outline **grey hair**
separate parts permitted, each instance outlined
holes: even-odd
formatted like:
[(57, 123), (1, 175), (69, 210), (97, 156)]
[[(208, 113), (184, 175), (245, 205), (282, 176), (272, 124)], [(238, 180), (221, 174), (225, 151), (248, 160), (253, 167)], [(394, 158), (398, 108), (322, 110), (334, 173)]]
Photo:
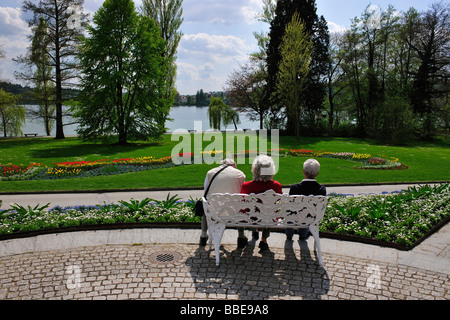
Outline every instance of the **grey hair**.
[(235, 168), (237, 167), (235, 161), (232, 159), (227, 158), (221, 161), (221, 165), (229, 165)]
[(320, 168), (320, 164), (317, 160), (313, 159), (309, 159), (305, 161), (303, 165), (303, 172), (306, 177), (310, 179), (314, 179), (318, 176)]
[(274, 162), (272, 158), (266, 155), (261, 155), (257, 157), (256, 157), (252, 165), (253, 180), (258, 181), (267, 181), (272, 180), (274, 176), (276, 171)]

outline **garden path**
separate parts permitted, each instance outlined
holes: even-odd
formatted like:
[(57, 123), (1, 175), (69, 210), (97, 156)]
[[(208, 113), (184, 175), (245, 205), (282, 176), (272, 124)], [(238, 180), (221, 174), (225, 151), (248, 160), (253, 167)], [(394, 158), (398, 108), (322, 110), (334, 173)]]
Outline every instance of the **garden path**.
[[(43, 205), (50, 203), (51, 207), (56, 206), (66, 207), (69, 206), (106, 204), (117, 203), (121, 200), (129, 201), (130, 199), (141, 200), (148, 198), (159, 200), (165, 200), (170, 192), (170, 196), (176, 195), (183, 200), (188, 200), (192, 196), (193, 199), (200, 198), (203, 194), (203, 190), (171, 190), (149, 191), (141, 191), (129, 190), (131, 191), (109, 192), (76, 192), (46, 193), (0, 194), (0, 198), (3, 202), (3, 209), (9, 208), (9, 205), (16, 203), (23, 206), (35, 206), (38, 204)], [(384, 192), (391, 192), (405, 190), (410, 186), (417, 186), (417, 184), (391, 184), (387, 185), (351, 185), (327, 186), (327, 193), (350, 194), (356, 195), (373, 193), (378, 194)], [(288, 193), (290, 188), (283, 188), (283, 192)]]

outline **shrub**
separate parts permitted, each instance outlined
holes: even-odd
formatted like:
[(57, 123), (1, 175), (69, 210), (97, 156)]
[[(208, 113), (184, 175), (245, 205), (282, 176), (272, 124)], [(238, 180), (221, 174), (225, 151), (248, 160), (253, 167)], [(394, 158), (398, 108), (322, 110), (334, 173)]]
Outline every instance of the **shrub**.
[(368, 127), (368, 132), (370, 136), (383, 143), (395, 145), (403, 144), (413, 138), (415, 131), (415, 123), (412, 109), (407, 100), (400, 97), (388, 97), (383, 103), (372, 111), (370, 117), (371, 121)]

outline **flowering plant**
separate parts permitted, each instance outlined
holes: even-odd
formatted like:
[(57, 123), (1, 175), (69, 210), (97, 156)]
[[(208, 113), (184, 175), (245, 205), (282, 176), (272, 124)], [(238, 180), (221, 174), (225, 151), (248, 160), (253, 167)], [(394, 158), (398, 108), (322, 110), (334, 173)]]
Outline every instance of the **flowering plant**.
[[(376, 195), (370, 194), (357, 196), (332, 194), (328, 195), (328, 205), (323, 219), (318, 227), (321, 232), (355, 236), (399, 244), (409, 248), (419, 239), (439, 223), (450, 218), (450, 184), (445, 184), (433, 186), (412, 187), (403, 192)], [(179, 202), (176, 194), (173, 198), (168, 194), (166, 200), (158, 201), (147, 199), (140, 201), (132, 199), (128, 202), (122, 201), (118, 204), (109, 204), (93, 206), (57, 207), (47, 210), (48, 205), (25, 208), (15, 204), (11, 209), (0, 211), (0, 234), (11, 234), (25, 231), (88, 225), (96, 225), (122, 223), (173, 222), (200, 222), (200, 218), (195, 216), (192, 209), (192, 199), (188, 202)]]
[[(22, 164), (18, 165), (9, 164), (5, 165), (0, 164), (0, 180), (7, 180), (57, 179), (62, 178), (83, 177), (118, 174), (174, 166), (173, 156), (158, 158), (149, 156), (147, 157), (111, 159), (100, 159), (92, 161), (70, 161), (53, 163), (53, 167), (48, 167), (42, 164), (36, 163), (32, 163), (27, 166)], [(341, 159), (362, 162), (361, 169), (382, 169), (405, 168), (402, 164), (398, 162), (398, 158), (383, 156), (375, 157), (369, 154), (342, 152), (337, 153), (323, 150), (318, 151), (310, 149), (277, 149), (269, 150), (269, 154), (273, 156), (314, 157), (324, 157)], [(258, 154), (257, 150), (241, 150), (233, 154), (238, 158), (247, 157), (252, 157)], [(224, 151), (220, 150), (214, 150), (210, 151), (203, 151), (202, 156), (206, 155), (217, 156), (224, 155)], [(193, 157), (194, 153), (179, 153), (179, 157)]]

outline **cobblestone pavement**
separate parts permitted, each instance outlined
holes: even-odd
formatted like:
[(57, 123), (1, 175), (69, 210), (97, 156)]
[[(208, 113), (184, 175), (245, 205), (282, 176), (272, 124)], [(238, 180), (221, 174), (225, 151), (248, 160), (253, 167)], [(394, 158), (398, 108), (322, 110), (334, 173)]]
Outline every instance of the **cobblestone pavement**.
[(215, 267), (214, 252), (197, 245), (172, 244), (114, 245), (86, 247), (55, 251), (47, 251), (0, 257), (0, 299), (60, 299), (64, 300), (93, 299), (112, 300), (135, 299), (215, 299), (243, 300), (258, 299), (289, 300), (294, 299), (333, 300), (377, 300), (381, 299), (450, 300), (450, 287), (449, 274), (438, 273), (412, 267), (323, 253), (324, 266), (320, 267), (316, 262), (315, 253), (310, 251), (302, 242), (296, 242), (295, 247), (300, 246), (302, 250), (293, 250), (293, 243), (287, 240), (285, 248), (271, 248), (270, 253), (258, 254), (258, 248), (250, 245), (245, 250), (238, 250), (232, 245), (222, 246), (221, 266)]

